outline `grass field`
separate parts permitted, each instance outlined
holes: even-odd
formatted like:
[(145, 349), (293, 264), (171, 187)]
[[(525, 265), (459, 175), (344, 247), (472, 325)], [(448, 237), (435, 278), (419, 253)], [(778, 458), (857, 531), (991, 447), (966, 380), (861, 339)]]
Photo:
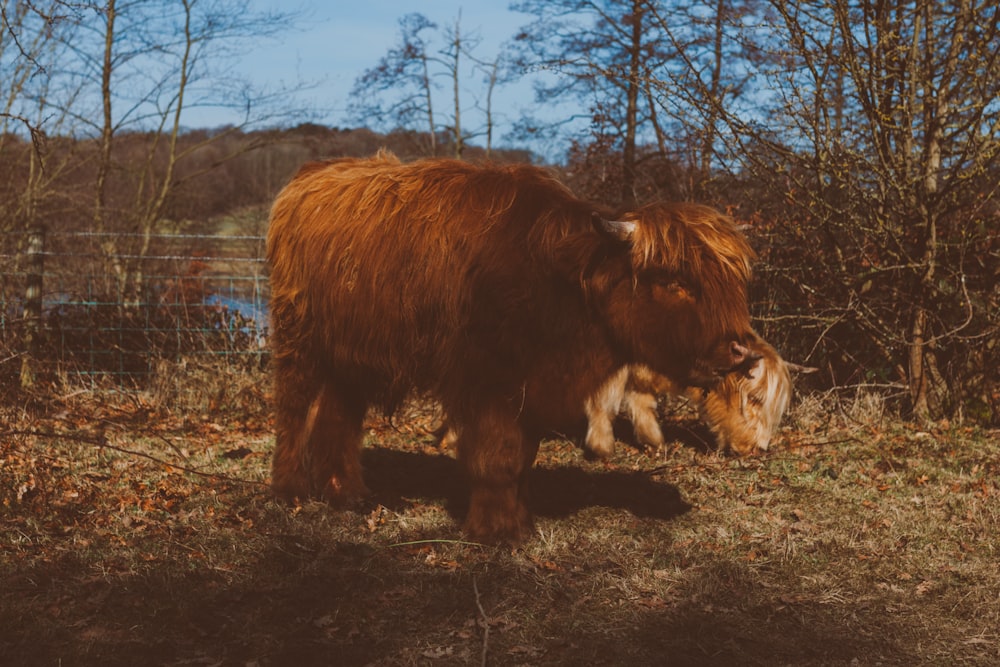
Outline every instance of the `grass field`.
[(800, 407), (769, 452), (746, 460), (722, 457), (703, 444), (697, 427), (680, 415), (667, 419), (675, 438), (664, 452), (644, 452), (623, 443), (608, 462), (589, 462), (571, 441), (544, 442), (531, 480), (538, 535), (515, 550), (467, 543), (459, 531), (464, 492), (453, 458), (434, 443), (432, 414), (414, 410), (391, 423), (372, 417), (363, 459), (373, 498), (362, 511), (336, 512), (318, 502), (291, 507), (272, 501), (266, 487), (273, 438), (262, 392), (248, 385), (193, 405), (155, 395), (83, 393), (35, 406), (3, 407), (0, 430), (0, 665), (1000, 665), (1000, 433), (948, 425), (921, 430), (868, 414), (846, 414), (818, 402)]

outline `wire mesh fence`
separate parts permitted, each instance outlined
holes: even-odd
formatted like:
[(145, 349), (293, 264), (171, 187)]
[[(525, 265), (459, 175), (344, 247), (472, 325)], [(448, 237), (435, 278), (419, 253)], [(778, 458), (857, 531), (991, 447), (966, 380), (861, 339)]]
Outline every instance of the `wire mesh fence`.
[(70, 373), (87, 378), (110, 377), (120, 381), (140, 382), (163, 360), (178, 360), (182, 357), (210, 357), (232, 363), (260, 365), (266, 357), (268, 287), (264, 237), (255, 235), (165, 234), (110, 234), (32, 230), (0, 234), (0, 374), (6, 380), (26, 382), (25, 371)]

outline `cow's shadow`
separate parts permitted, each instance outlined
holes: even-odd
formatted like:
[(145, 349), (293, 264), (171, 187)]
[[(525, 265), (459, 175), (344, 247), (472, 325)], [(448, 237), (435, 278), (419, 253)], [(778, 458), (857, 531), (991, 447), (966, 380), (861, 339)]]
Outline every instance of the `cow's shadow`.
[[(642, 471), (589, 470), (582, 467), (568, 465), (559, 467), (541, 466), (531, 469), (529, 480), (529, 506), (536, 515), (557, 518), (567, 517), (587, 507), (605, 507), (625, 510), (639, 517), (668, 519), (681, 515), (692, 507), (682, 499), (678, 489), (673, 485), (655, 480)], [(404, 452), (377, 448), (364, 449), (362, 458), (366, 483), (371, 493), (369, 500), (393, 510), (405, 509), (414, 499), (440, 499), (448, 511), (456, 520), (464, 516), (468, 507), (469, 488), (457, 461), (448, 455)]]

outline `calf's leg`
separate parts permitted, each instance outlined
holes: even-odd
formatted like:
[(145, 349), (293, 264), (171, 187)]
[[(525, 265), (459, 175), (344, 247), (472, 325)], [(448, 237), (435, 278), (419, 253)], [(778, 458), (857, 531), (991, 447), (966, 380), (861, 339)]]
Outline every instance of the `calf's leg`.
[(657, 398), (654, 394), (637, 391), (627, 391), (623, 403), (624, 409), (632, 423), (637, 442), (641, 445), (655, 450), (660, 448), (664, 443), (663, 433), (658, 420), (657, 409)]
[(615, 440), (613, 425), (626, 397), (626, 385), (628, 378), (628, 367), (623, 367), (613, 375), (592, 395), (585, 400), (584, 408), (588, 421), (587, 431), (584, 442), (584, 448), (590, 456), (605, 459), (610, 457), (614, 452)]

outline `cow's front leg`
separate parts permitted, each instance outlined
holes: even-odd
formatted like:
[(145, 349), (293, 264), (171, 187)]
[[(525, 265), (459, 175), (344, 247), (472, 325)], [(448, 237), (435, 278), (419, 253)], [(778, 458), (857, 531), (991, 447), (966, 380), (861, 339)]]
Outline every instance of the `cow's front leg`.
[(488, 543), (505, 543), (516, 544), (533, 534), (534, 526), (527, 504), (527, 476), (537, 454), (538, 440), (526, 435), (517, 420), (515, 412), (506, 401), (499, 401), (494, 405), (485, 406), (463, 421), (457, 446), (459, 460), (468, 477), (471, 493), (469, 509), (465, 523), (465, 532), (472, 539)]

